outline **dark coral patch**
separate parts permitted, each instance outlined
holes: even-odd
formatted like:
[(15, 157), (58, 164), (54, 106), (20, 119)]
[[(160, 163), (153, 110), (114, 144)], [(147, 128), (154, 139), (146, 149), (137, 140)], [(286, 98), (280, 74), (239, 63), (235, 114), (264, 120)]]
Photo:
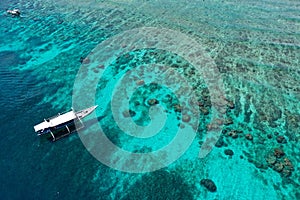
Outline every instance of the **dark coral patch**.
[(206, 188), (211, 192), (215, 192), (217, 189), (216, 185), (215, 184), (212, 180), (208, 179), (202, 179), (200, 182), (200, 184), (204, 186)]
[(193, 199), (193, 195), (190, 193), (191, 189), (183, 180), (178, 174), (160, 170), (158, 171), (143, 175), (143, 177), (133, 185), (129, 189), (127, 194), (124, 199)]
[(20, 57), (16, 52), (12, 51), (1, 51), (0, 54), (0, 67), (6, 67), (4, 68), (8, 67), (15, 66), (21, 63), (22, 61), (22, 59)]

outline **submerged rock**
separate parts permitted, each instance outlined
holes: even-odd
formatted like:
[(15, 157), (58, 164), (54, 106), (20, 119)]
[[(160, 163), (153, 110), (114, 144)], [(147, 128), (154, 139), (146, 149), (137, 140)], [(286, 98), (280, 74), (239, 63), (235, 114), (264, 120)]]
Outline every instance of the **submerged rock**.
[(252, 141), (253, 140), (253, 136), (250, 134), (246, 134), (245, 137), (247, 140), (251, 140)]
[(232, 137), (234, 139), (238, 138), (238, 132), (234, 130), (232, 132), (231, 130), (228, 134), (228, 136)]
[(126, 110), (122, 112), (123, 116), (126, 118), (131, 117), (133, 117), (137, 114), (132, 110)]
[(130, 117), (130, 115), (129, 110), (126, 110), (122, 112), (122, 113), (125, 118)]
[(260, 169), (266, 169), (269, 168), (262, 163), (258, 161), (254, 160), (253, 163), (255, 166), (256, 167)]
[(225, 155), (232, 156), (234, 155), (234, 153), (231, 149), (227, 149), (224, 151)]
[(209, 114), (209, 110), (207, 108), (203, 107), (199, 107), (200, 111), (205, 115), (208, 115)]
[(268, 134), (267, 137), (268, 139), (272, 139), (272, 135), (270, 134)]
[(289, 177), (292, 173), (293, 170), (294, 172), (294, 167), (290, 160), (286, 157), (283, 157), (285, 154), (281, 149), (277, 148), (274, 151), (274, 156), (273, 154), (269, 154), (266, 158), (266, 161), (273, 170), (278, 172), (281, 176), (285, 177)]
[(180, 104), (177, 104), (173, 105), (175, 112), (181, 112), (182, 108)]
[(291, 170), (285, 169), (283, 169), (281, 173), (283, 176), (288, 177), (292, 174)]
[(267, 163), (270, 163), (268, 164), (272, 165), (276, 163), (276, 157), (273, 155), (269, 155), (266, 159)]
[(276, 140), (277, 140), (278, 143), (287, 143), (287, 142), (284, 136), (277, 136)]
[(224, 145), (224, 141), (222, 137), (220, 137), (216, 143), (215, 146), (220, 148), (221, 147)]
[(155, 105), (159, 103), (157, 99), (149, 99), (147, 103), (149, 104), (147, 105), (153, 106), (151, 105)]
[(182, 117), (182, 121), (185, 122), (189, 122), (191, 119), (192, 118), (188, 115), (183, 115)]
[(80, 57), (80, 63), (85, 64), (89, 64), (90, 63), (90, 59), (88, 58)]
[(145, 81), (141, 79), (142, 80), (138, 80), (137, 79), (136, 84), (140, 86), (140, 85), (144, 85), (145, 83)]
[(229, 125), (233, 124), (233, 122), (232, 118), (226, 118), (224, 122), (225, 125)]
[(284, 166), (282, 163), (276, 163), (274, 166), (274, 170), (278, 172), (281, 172), (283, 170)]
[(274, 155), (278, 158), (280, 158), (285, 155), (285, 154), (282, 149), (278, 148), (275, 148), (274, 151)]
[(287, 158), (282, 159), (284, 160), (284, 163), (285, 167), (286, 167), (293, 170), (294, 168), (293, 163), (292, 165), (291, 161)]
[(210, 192), (214, 192), (218, 189), (217, 188), (215, 184), (212, 180), (208, 179), (202, 179), (200, 182), (200, 184), (207, 188)]
[(228, 108), (233, 109), (234, 109), (235, 106), (233, 101), (227, 100), (227, 104)]

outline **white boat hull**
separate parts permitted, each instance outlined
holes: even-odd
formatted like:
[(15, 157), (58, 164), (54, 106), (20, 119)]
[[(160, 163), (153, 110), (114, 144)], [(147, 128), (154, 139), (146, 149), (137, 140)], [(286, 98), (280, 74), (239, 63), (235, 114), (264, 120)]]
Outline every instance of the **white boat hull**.
[(97, 105), (76, 112), (72, 110), (63, 114), (59, 114), (55, 116), (48, 119), (46, 119), (42, 122), (34, 126), (35, 133), (36, 131), (38, 135), (51, 134), (54, 139), (55, 139), (54, 134), (51, 132), (59, 130), (62, 128), (67, 129), (68, 133), (72, 132), (69, 127), (69, 126), (77, 120), (82, 121), (80, 120), (92, 113), (97, 107)]

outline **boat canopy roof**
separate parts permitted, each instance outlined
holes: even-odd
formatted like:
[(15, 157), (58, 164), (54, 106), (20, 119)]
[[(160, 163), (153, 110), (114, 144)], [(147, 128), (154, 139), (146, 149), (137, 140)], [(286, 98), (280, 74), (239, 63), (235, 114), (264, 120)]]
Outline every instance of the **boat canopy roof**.
[(46, 129), (52, 127), (54, 127), (67, 122), (73, 120), (77, 118), (77, 117), (74, 111), (73, 110), (58, 116), (54, 118), (46, 120), (43, 122), (35, 126), (34, 125), (35, 132)]

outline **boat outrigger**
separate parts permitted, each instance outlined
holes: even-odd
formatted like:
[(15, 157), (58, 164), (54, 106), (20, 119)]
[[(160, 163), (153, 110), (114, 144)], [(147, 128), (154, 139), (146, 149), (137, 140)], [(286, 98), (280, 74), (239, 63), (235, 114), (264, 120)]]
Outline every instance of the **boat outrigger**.
[[(73, 109), (71, 111), (63, 113), (60, 113), (57, 115), (47, 119), (44, 119), (44, 122), (41, 123), (34, 126), (34, 129), (36, 133), (40, 136), (44, 135), (51, 136), (53, 141), (55, 141), (76, 131), (84, 127), (84, 125), (81, 120), (83, 118), (92, 113), (97, 107), (97, 105), (85, 109), (80, 111), (75, 112)], [(74, 122), (79, 122), (80, 126), (76, 126)]]

